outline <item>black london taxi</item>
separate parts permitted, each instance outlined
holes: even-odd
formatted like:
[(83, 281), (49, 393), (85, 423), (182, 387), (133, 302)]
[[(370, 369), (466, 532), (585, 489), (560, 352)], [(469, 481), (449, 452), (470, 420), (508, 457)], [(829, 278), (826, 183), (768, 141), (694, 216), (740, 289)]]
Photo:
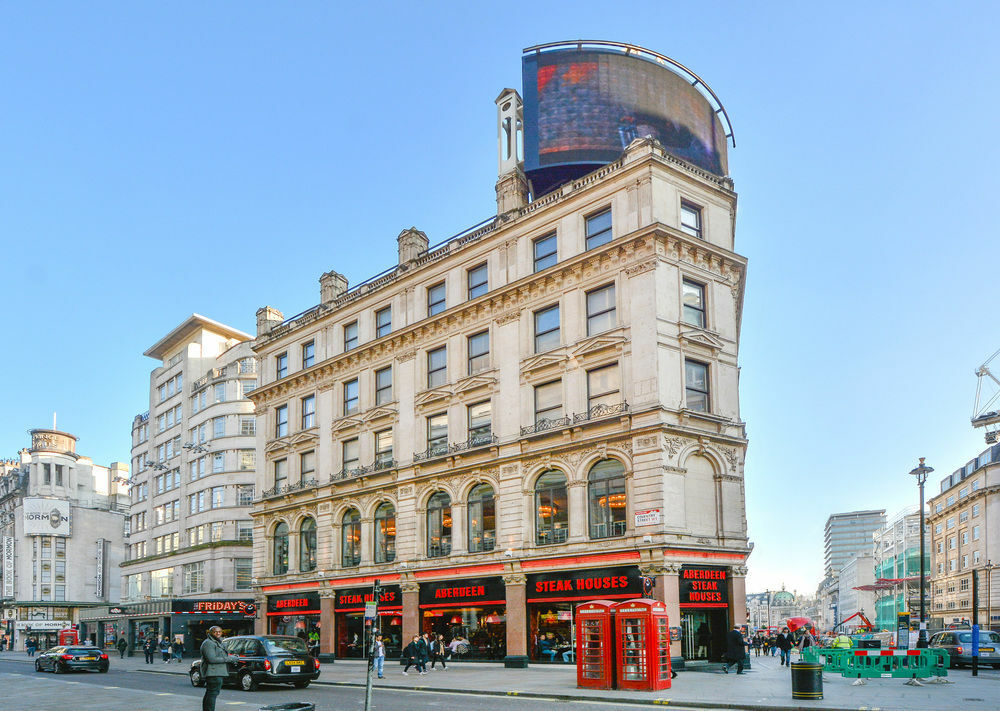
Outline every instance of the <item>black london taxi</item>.
[(72, 671), (97, 671), (105, 674), (109, 668), (109, 656), (94, 646), (56, 646), (38, 655), (35, 659), (34, 666), (36, 672), (49, 671), (56, 673), (66, 673)]
[[(226, 652), (239, 658), (228, 664), (228, 675), (223, 684), (233, 684), (245, 691), (253, 691), (261, 684), (290, 684), (297, 688), (305, 688), (320, 675), (320, 661), (310, 655), (305, 641), (295, 636), (263, 635), (259, 636), (242, 636), (227, 638), (221, 642)], [(201, 658), (193, 661), (189, 673), (191, 684), (196, 687), (203, 686), (205, 681), (201, 673)]]
[[(929, 646), (946, 649), (950, 656), (950, 667), (955, 668), (972, 664), (972, 631), (969, 629), (947, 630), (936, 634), (929, 641)], [(1000, 633), (981, 629), (979, 647), (979, 666), (991, 666), (1000, 669)]]

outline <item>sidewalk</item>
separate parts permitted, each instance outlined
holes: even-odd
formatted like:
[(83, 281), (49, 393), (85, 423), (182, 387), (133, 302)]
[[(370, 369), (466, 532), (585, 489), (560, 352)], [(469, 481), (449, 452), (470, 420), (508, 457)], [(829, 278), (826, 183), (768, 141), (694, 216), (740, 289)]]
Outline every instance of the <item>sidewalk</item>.
[[(994, 711), (1000, 704), (1000, 672), (981, 669), (979, 678), (972, 678), (969, 670), (952, 670), (948, 678), (956, 683), (917, 687), (905, 686), (902, 679), (869, 680), (867, 686), (851, 686), (851, 680), (824, 674), (824, 700), (812, 702), (791, 699), (790, 672), (779, 665), (777, 658), (754, 657), (754, 668), (743, 675), (716, 673), (681, 672), (668, 690), (650, 692), (586, 690), (576, 688), (575, 666), (534, 665), (524, 670), (508, 670), (497, 664), (473, 663), (452, 663), (446, 672), (438, 669), (421, 676), (412, 671), (403, 677), (399, 663), (386, 663), (386, 679), (376, 681), (376, 686), (444, 692), (463, 692), (483, 694), (533, 696), (551, 699), (615, 701), (626, 704), (650, 704), (725, 709), (798, 709), (850, 711), (861, 709), (888, 711), (944, 711), (949, 708), (964, 711)], [(327, 685), (364, 686), (366, 665), (363, 661), (339, 660), (335, 663), (323, 665), (321, 678), (314, 684)], [(111, 658), (112, 670), (126, 670), (137, 673), (165, 673), (186, 676), (191, 660), (186, 658), (182, 664), (144, 663), (142, 656), (120, 659), (115, 654)], [(2, 652), (0, 662), (32, 663), (25, 653)]]

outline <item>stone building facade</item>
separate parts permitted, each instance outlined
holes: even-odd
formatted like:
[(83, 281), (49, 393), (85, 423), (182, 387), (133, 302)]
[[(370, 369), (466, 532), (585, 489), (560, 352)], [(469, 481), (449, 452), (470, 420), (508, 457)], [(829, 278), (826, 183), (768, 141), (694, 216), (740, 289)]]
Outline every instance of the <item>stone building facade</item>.
[[(675, 633), (671, 652), (681, 657), (683, 640), (707, 625), (716, 641), (706, 656), (720, 655), (728, 626), (745, 621), (746, 530), (743, 467), (747, 439), (739, 411), (738, 354), (746, 259), (733, 251), (736, 197), (731, 183), (671, 156), (655, 141), (639, 138), (617, 161), (528, 204), (522, 174), (501, 162), (497, 218), (432, 250), (420, 230), (404, 230), (398, 237), (398, 265), (353, 289), (334, 271), (321, 276), (321, 303), (291, 320), (269, 306), (259, 310), (255, 349), (261, 364), (261, 386), (249, 396), (256, 402), (260, 497), (254, 509), (254, 555), (259, 607), (258, 630), (317, 636), (325, 656), (359, 656), (364, 595), (376, 578), (383, 586), (380, 623), (393, 651), (418, 630), (443, 634), (468, 658), (505, 659), (509, 665), (571, 658), (573, 609), (580, 601), (641, 597), (644, 576), (655, 582), (652, 594), (666, 603)], [(519, 100), (509, 89), (497, 99), (498, 108)]]

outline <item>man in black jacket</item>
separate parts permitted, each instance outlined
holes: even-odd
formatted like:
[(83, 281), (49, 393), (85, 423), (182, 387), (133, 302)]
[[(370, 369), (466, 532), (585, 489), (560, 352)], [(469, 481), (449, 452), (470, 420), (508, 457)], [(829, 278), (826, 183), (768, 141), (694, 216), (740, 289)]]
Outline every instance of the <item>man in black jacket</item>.
[(744, 664), (744, 659), (746, 652), (745, 642), (738, 623), (727, 635), (727, 647), (726, 656), (724, 662), (724, 671), (728, 674), (729, 668), (733, 663), (737, 664), (737, 674), (743, 674)]
[(417, 671), (422, 675), (426, 673), (424, 667), (422, 644), (422, 638), (418, 635), (414, 635), (412, 640), (403, 651), (403, 657), (406, 661), (405, 667), (402, 673), (407, 676), (410, 666), (416, 666)]
[(792, 646), (791, 635), (787, 627), (784, 627), (777, 637), (776, 644), (780, 652), (781, 665), (790, 665), (790, 653)]

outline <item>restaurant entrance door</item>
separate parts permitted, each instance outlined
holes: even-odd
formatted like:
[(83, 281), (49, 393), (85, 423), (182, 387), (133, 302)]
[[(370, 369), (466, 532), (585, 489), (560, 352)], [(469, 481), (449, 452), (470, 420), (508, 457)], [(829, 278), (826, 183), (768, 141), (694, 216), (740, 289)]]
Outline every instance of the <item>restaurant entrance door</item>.
[(728, 630), (728, 611), (711, 609), (705, 610), (690, 609), (682, 611), (681, 617), (682, 639), (682, 655), (686, 662), (698, 662), (721, 661), (725, 650), (725, 637)]

